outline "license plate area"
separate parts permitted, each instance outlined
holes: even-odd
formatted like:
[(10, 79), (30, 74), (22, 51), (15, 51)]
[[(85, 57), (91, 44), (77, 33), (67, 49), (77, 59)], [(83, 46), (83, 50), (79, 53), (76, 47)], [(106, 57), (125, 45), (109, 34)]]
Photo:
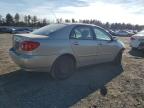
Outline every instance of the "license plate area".
[(18, 50), (20, 46), (20, 43), (17, 41), (15, 41), (14, 46), (15, 49)]
[(14, 36), (13, 39), (13, 46), (15, 50), (19, 50), (20, 46), (21, 38), (20, 36)]

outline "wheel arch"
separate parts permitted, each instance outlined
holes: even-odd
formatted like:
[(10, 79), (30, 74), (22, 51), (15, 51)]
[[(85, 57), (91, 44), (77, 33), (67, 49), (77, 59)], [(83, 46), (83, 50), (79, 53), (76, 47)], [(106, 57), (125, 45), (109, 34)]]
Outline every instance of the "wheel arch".
[(77, 62), (76, 57), (72, 54), (66, 53), (64, 54), (63, 54), (58, 57), (57, 58), (57, 59), (61, 57), (69, 57), (73, 59), (75, 63), (76, 66)]
[(73, 59), (76, 67), (77, 67), (77, 62), (76, 58), (73, 54), (67, 53), (63, 53), (65, 54), (62, 54), (56, 57), (52, 65), (50, 70), (51, 70), (53, 66), (59, 58), (64, 57), (69, 57)]

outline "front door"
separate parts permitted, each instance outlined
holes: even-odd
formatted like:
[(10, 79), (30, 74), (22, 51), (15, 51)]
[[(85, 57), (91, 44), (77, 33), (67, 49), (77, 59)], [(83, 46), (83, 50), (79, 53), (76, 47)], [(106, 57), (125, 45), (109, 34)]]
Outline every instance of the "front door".
[(94, 33), (92, 31), (91, 27), (87, 26), (78, 26), (76, 27), (72, 30), (70, 38), (71, 46), (74, 52), (74, 53), (77, 57), (79, 61), (79, 64), (82, 65), (86, 65), (95, 64), (96, 62), (97, 60), (98, 62), (99, 56), (99, 43), (96, 43), (94, 39)]
[(99, 51), (101, 52), (99, 52), (101, 56), (99, 56), (101, 60), (101, 62), (105, 62), (112, 61), (116, 55), (119, 49), (117, 49), (117, 47), (115, 45), (115, 41), (112, 41), (112, 37), (107, 32), (102, 29), (95, 27), (94, 28), (94, 32), (96, 36), (96, 42), (98, 42), (99, 40), (100, 44), (100, 48)]

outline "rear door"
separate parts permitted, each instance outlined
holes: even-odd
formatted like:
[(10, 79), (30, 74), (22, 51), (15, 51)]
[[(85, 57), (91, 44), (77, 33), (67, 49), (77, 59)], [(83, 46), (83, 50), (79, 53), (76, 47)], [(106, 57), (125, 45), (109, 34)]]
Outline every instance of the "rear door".
[(104, 30), (100, 28), (96, 27), (93, 27), (94, 32), (96, 36), (96, 42), (99, 42), (100, 44), (99, 52), (100, 56), (99, 57), (101, 62), (105, 62), (112, 61), (116, 55), (119, 49), (118, 50), (115, 44), (115, 41), (112, 41), (112, 39), (111, 35)]
[(74, 28), (71, 32), (70, 38), (71, 46), (73, 50), (79, 61), (80, 65), (88, 65), (96, 63), (97, 60), (98, 62), (99, 56), (99, 43), (96, 43), (94, 39), (94, 34), (92, 30), (91, 26), (78, 26)]

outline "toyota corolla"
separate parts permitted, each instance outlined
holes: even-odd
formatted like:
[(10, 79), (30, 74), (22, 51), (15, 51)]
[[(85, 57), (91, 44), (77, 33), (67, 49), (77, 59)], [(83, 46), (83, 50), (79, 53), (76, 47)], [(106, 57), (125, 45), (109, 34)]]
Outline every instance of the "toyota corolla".
[(79, 24), (73, 23), (75, 24), (52, 24), (41, 28), (29, 34), (14, 34), (13, 37), (13, 45), (11, 49), (10, 50), (10, 55), (15, 63), (21, 67), (23, 69), (27, 71), (49, 72), (54, 78), (59, 79), (63, 79), (68, 77), (73, 73), (75, 68), (78, 67), (95, 64), (114, 61), (112, 62), (115, 64), (120, 64), (121, 62), (123, 52), (124, 48), (124, 44), (120, 41), (112, 37), (107, 31), (100, 27), (95, 25), (85, 24)]

